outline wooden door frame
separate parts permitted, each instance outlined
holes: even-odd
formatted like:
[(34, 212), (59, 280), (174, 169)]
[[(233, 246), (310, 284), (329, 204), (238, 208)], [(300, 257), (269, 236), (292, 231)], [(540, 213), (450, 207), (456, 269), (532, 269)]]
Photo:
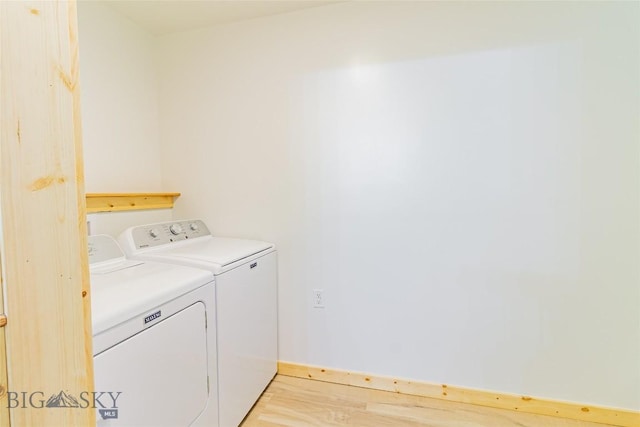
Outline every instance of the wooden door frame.
[[(77, 398), (81, 393), (93, 392), (93, 368), (87, 240), (78, 78), (78, 43), (76, 1), (1, 1), (0, 6), (0, 206), (2, 219), (0, 249), (3, 264), (4, 300), (8, 322), (0, 333), (0, 386), (6, 390), (0, 397), (0, 425), (7, 425), (7, 402), (17, 407), (8, 410), (12, 426), (96, 426), (95, 408), (39, 407), (50, 396), (62, 391)], [(20, 393), (38, 393), (33, 402), (25, 401)], [(6, 350), (6, 378), (3, 378), (3, 345)]]
[[(0, 329), (0, 426), (5, 426), (10, 427), (8, 403), (7, 394), (8, 390), (7, 367), (6, 353), (5, 334), (5, 329), (3, 325)], [(2, 266), (0, 261), (0, 314), (4, 315), (3, 283)], [(2, 259), (2, 255), (0, 252), (0, 260)]]

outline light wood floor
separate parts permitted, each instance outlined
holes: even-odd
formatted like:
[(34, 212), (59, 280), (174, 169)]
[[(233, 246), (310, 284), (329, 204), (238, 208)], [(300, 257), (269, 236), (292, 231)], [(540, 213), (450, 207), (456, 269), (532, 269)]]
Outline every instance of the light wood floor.
[(241, 427), (309, 426), (347, 426), (370, 427), (405, 426), (454, 427), (602, 427), (606, 425), (530, 414), (420, 397), (334, 384), (317, 381), (277, 375), (244, 421)]

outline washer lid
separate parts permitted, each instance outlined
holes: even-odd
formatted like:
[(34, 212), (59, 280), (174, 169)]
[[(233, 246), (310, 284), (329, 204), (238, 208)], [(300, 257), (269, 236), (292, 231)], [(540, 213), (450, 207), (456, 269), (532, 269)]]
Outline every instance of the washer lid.
[(105, 272), (91, 272), (91, 293), (93, 335), (97, 334), (174, 299), (210, 282), (214, 279), (213, 274), (209, 271), (187, 267), (149, 262), (145, 262), (123, 268), (118, 268)]
[(239, 262), (254, 255), (271, 252), (276, 247), (271, 243), (260, 241), (218, 237), (206, 236), (175, 244), (165, 245), (159, 248), (153, 248), (145, 252), (144, 258), (177, 263), (193, 265), (202, 268), (206, 268), (218, 274)]

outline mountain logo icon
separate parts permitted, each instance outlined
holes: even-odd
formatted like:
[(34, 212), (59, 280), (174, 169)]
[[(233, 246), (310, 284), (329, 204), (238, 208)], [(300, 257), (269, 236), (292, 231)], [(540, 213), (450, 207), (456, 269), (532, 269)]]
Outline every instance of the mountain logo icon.
[(58, 394), (52, 395), (47, 401), (45, 406), (49, 408), (68, 408), (72, 407), (75, 408), (80, 407), (79, 403), (75, 397), (69, 394), (68, 394), (61, 390)]

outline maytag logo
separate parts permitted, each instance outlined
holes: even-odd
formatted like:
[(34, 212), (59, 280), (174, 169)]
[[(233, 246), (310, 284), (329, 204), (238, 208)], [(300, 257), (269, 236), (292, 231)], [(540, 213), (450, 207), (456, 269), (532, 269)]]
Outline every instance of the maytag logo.
[(144, 320), (144, 324), (146, 324), (155, 320), (161, 317), (161, 310), (158, 311), (145, 317)]

